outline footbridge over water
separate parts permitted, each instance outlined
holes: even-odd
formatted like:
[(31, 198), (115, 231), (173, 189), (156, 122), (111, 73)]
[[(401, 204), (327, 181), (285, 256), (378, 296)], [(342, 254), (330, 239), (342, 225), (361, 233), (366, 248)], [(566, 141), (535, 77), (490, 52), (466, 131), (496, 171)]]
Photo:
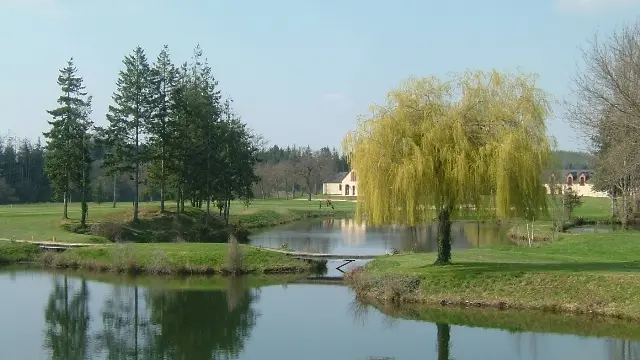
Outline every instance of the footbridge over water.
[(320, 253), (290, 251), (278, 249), (260, 247), (261, 249), (281, 253), (296, 259), (316, 261), (321, 260), (334, 260), (343, 262), (336, 269), (342, 272), (341, 268), (357, 260), (372, 260), (376, 258), (391, 255), (389, 254), (366, 255), (346, 254)]

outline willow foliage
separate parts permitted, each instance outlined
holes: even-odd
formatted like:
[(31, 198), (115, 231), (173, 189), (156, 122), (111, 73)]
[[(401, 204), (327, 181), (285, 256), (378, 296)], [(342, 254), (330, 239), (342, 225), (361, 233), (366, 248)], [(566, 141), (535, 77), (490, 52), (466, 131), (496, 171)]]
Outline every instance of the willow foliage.
[(546, 94), (535, 86), (535, 77), (528, 75), (512, 75), (495, 72), (466, 72), (446, 82), (433, 77), (411, 79), (389, 93), (386, 105), (373, 107), (370, 117), (360, 119), (356, 129), (345, 137), (343, 144), (358, 178), (358, 218), (366, 214), (367, 222), (376, 225), (390, 223), (412, 225), (431, 221), (435, 214), (459, 212), (461, 206), (474, 206), (479, 211), (490, 211), (502, 218), (516, 216), (531, 219), (541, 212), (546, 212), (546, 194), (543, 184), (543, 172), (551, 156), (551, 144), (546, 135), (545, 119), (550, 115), (550, 109)]

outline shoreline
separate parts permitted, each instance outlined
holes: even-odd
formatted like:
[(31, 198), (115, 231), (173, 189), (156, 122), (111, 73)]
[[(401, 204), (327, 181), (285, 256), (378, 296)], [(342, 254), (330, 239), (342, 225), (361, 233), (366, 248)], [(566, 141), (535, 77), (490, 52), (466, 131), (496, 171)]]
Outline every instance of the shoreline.
[[(428, 253), (408, 253), (378, 258), (346, 274), (345, 280), (360, 300), (377, 303), (413, 304), (430, 308), (478, 308), (504, 310), (532, 310), (550, 313), (573, 314), (621, 319), (640, 322), (640, 285), (637, 281), (640, 274), (640, 259), (635, 254), (640, 235), (640, 231), (614, 231), (589, 233), (560, 233), (554, 241), (535, 242), (533, 246), (502, 246), (457, 250), (453, 252), (452, 264), (445, 266), (433, 266), (436, 256)], [(600, 224), (596, 221), (581, 220), (577, 225)]]
[[(419, 289), (411, 290), (407, 293), (399, 294), (394, 290), (392, 285), (387, 288), (380, 288), (372, 290), (365, 290), (359, 289), (359, 284), (363, 279), (354, 279), (354, 274), (349, 273), (345, 274), (345, 282), (355, 293), (358, 300), (366, 303), (373, 304), (377, 307), (401, 306), (414, 306), (422, 310), (465, 311), (474, 309), (479, 310), (490, 310), (500, 312), (532, 311), (544, 314), (585, 316), (596, 318), (630, 321), (636, 324), (640, 322), (640, 313), (633, 311), (626, 311), (613, 309), (604, 304), (580, 303), (581, 299), (573, 298), (564, 303), (557, 300), (543, 301), (539, 303), (520, 302), (506, 297), (501, 297), (491, 300), (474, 300), (470, 297), (440, 294), (435, 293), (429, 294)], [(385, 274), (386, 281), (399, 284), (406, 283), (406, 278), (392, 274)], [(481, 299), (483, 294), (477, 293), (477, 297)]]
[(46, 269), (77, 269), (100, 273), (141, 274), (150, 275), (245, 275), (255, 274), (276, 275), (316, 273), (326, 269), (326, 261), (307, 261), (292, 258), (285, 254), (247, 245), (190, 243), (174, 244), (129, 244), (99, 245), (69, 249), (61, 252), (42, 251), (37, 244), (4, 242), (0, 246), (0, 266), (27, 263)]
[(538, 310), (515, 309), (503, 310), (492, 308), (441, 306), (434, 305), (428, 306), (421, 304), (404, 304), (399, 306), (386, 303), (361, 300), (362, 304), (376, 309), (386, 315), (395, 318), (470, 327), (476, 327), (521, 332), (564, 334), (582, 336), (611, 337), (620, 337), (628, 339), (640, 339), (640, 333), (637, 329), (637, 322), (618, 318), (594, 315), (582, 315), (573, 313), (557, 312), (542, 312)]

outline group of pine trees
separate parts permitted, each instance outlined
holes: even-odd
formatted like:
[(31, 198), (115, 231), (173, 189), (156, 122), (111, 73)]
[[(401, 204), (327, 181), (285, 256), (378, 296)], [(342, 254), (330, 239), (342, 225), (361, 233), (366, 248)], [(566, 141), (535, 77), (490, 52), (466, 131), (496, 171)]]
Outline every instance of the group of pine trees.
[(150, 63), (144, 50), (140, 46), (124, 59), (107, 117), (108, 125), (104, 127), (95, 127), (91, 119), (91, 97), (87, 93), (72, 58), (60, 72), (58, 83), (62, 91), (58, 101), (59, 107), (49, 111), (51, 129), (44, 134), (47, 140), (45, 167), (55, 196), (64, 201), (64, 217), (67, 217), (67, 207), (72, 193), (78, 193), (82, 206), (82, 225), (86, 222), (89, 195), (94, 149), (98, 147), (105, 151), (99, 171), (112, 179), (114, 207), (118, 180), (125, 173), (133, 183), (133, 220), (137, 221), (141, 184), (159, 193), (161, 211), (165, 211), (165, 200), (171, 198), (176, 201), (178, 212), (184, 211), (185, 201), (190, 201), (193, 205), (206, 208), (209, 214), (214, 201), (223, 215), (228, 216), (230, 201), (237, 198), (249, 200), (252, 196), (252, 185), (259, 180), (253, 172), (258, 157), (255, 137), (232, 109), (230, 99), (223, 100), (216, 81), (200, 47), (196, 47), (190, 61), (178, 66), (172, 63), (168, 47), (165, 45), (154, 63)]

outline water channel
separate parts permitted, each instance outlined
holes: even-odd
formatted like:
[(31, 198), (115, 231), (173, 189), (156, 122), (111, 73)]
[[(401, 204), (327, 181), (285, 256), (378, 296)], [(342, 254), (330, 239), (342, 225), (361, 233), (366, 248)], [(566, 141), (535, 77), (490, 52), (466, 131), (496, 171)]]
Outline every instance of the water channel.
[[(250, 236), (250, 243), (254, 245), (275, 248), (279, 248), (285, 244), (290, 250), (313, 252), (318, 253), (371, 255), (384, 254), (395, 249), (404, 252), (410, 251), (419, 252), (433, 252), (437, 250), (437, 227), (435, 223), (427, 226), (422, 226), (413, 230), (407, 227), (367, 227), (365, 223), (359, 224), (354, 219), (328, 219), (303, 221), (277, 227)], [(457, 249), (510, 243), (507, 234), (510, 226), (491, 223), (461, 222), (452, 222), (452, 248)]]
[[(0, 288), (3, 294), (0, 315), (0, 358), (9, 360), (138, 359), (185, 359), (194, 360), (217, 359), (361, 359), (469, 359), (522, 360), (587, 359), (628, 360), (640, 357), (640, 343), (615, 335), (616, 331), (590, 336), (599, 329), (629, 329), (628, 325), (606, 324), (600, 327), (587, 320), (584, 324), (572, 317), (544, 320), (546, 315), (525, 316), (508, 312), (488, 314), (473, 310), (461, 317), (440, 314), (438, 324), (422, 320), (408, 320), (387, 315), (373, 307), (358, 303), (348, 287), (337, 285), (295, 284), (257, 287), (265, 278), (223, 279), (191, 278), (187, 279), (129, 278), (103, 275), (18, 269), (0, 271)], [(501, 329), (499, 316), (510, 316), (512, 330)], [(458, 319), (451, 325), (441, 319)], [(392, 315), (395, 310), (384, 310)], [(640, 339), (631, 333), (630, 338)]]

